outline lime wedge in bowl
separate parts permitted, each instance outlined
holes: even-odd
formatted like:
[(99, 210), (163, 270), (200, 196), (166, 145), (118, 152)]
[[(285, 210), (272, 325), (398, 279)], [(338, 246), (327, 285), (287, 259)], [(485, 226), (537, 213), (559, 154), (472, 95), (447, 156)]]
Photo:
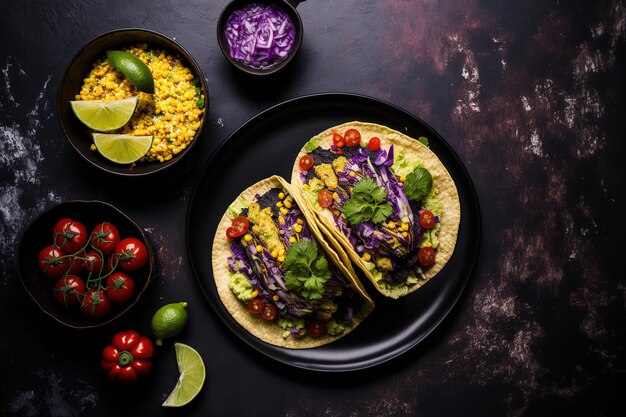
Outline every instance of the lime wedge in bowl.
[(206, 372), (203, 360), (200, 354), (190, 346), (178, 342), (174, 344), (175, 348), (178, 367), (180, 374), (178, 381), (166, 400), (162, 405), (164, 407), (180, 407), (186, 405), (198, 395), (204, 383)]
[(137, 161), (149, 151), (152, 145), (153, 136), (138, 136), (119, 134), (93, 133), (92, 135), (96, 148), (101, 155), (111, 161), (120, 164), (129, 164)]
[(109, 62), (119, 71), (128, 78), (131, 83), (136, 86), (138, 90), (150, 94), (154, 94), (154, 81), (153, 76), (148, 66), (140, 59), (135, 55), (127, 51), (115, 50), (110, 50), (106, 52)]
[(71, 107), (74, 113), (81, 122), (95, 131), (104, 132), (112, 131), (120, 128), (127, 124), (133, 115), (138, 103), (138, 97), (131, 97), (123, 99), (111, 101), (93, 100), (94, 101), (80, 100), (70, 101)]

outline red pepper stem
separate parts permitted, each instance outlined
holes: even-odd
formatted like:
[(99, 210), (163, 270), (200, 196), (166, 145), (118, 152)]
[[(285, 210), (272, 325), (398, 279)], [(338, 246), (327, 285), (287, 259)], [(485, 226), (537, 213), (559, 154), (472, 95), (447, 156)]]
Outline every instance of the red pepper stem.
[(127, 351), (123, 351), (119, 353), (118, 358), (118, 363), (121, 367), (125, 367), (130, 365), (133, 361), (133, 357), (131, 353)]

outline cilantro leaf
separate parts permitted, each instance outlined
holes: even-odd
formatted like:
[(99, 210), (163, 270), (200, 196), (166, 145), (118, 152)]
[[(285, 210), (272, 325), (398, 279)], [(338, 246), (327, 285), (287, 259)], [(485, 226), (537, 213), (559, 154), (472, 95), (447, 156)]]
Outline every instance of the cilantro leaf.
[(322, 298), (325, 289), (324, 284), (330, 279), (331, 275), (327, 259), (323, 253), (319, 253), (318, 246), (311, 240), (303, 239), (294, 243), (288, 250), (285, 259), (284, 266), (287, 272), (284, 279), (285, 285), (289, 290), (300, 292), (303, 297), (310, 299), (317, 299)]
[(322, 298), (324, 291), (324, 284), (328, 279), (320, 276), (312, 275), (304, 281), (303, 289), (302, 294), (305, 298), (312, 299), (318, 299)]
[(430, 191), (432, 187), (432, 177), (429, 171), (422, 167), (418, 167), (406, 177), (406, 180), (404, 184), (406, 197), (414, 201), (421, 201)]
[(385, 221), (392, 212), (392, 207), (387, 201), (387, 191), (384, 187), (380, 187), (370, 178), (366, 178), (357, 182), (352, 190), (352, 196), (348, 202), (342, 207), (343, 213), (350, 224), (358, 224), (367, 221), (371, 221), (374, 223), (381, 223)]

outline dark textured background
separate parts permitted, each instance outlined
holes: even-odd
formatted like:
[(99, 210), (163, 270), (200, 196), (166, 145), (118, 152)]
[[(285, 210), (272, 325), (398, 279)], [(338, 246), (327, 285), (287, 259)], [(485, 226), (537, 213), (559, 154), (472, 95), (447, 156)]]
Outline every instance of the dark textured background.
[[(0, 272), (0, 414), (12, 416), (146, 415), (422, 416), (445, 415), (484, 416), (622, 416), (626, 373), (624, 353), (626, 318), (623, 258), (625, 222), (626, 8), (624, 1), (380, 0), (309, 0), (298, 5), (306, 31), (301, 51), (287, 71), (260, 86), (234, 72), (217, 47), (215, 21), (226, 1), (57, 1), (5, 0), (0, 3), (0, 241), (2, 268)], [(476, 186), (483, 216), (483, 238), (478, 263), (465, 291), (451, 315), (425, 341), (397, 359), (368, 370), (343, 374), (312, 373), (280, 364), (241, 344), (216, 317), (196, 285), (186, 258), (184, 228), (187, 203), (196, 176), (213, 151), (238, 126), (265, 108), (290, 98), (317, 92), (355, 92), (394, 103), (428, 122), (453, 146), (466, 166)], [(142, 190), (132, 191), (128, 183), (98, 174), (78, 157), (63, 136), (55, 112), (57, 88), (70, 58), (86, 41), (107, 30), (135, 26), (160, 31), (184, 44), (198, 62), (210, 87), (210, 113), (204, 133), (184, 167)], [(159, 275), (141, 303), (121, 322), (97, 332), (78, 333), (58, 327), (28, 299), (17, 278), (14, 263), (16, 241), (31, 219), (54, 204), (71, 199), (102, 199), (120, 207), (145, 228), (158, 252)], [(131, 326), (147, 333), (154, 306), (177, 300), (189, 301), (191, 320), (180, 340), (197, 348), (206, 360), (207, 378), (203, 393), (183, 410), (163, 410), (160, 405), (174, 385), (177, 373), (172, 349), (163, 351), (148, 381), (130, 390), (111, 387), (98, 372), (99, 351), (115, 331)]]

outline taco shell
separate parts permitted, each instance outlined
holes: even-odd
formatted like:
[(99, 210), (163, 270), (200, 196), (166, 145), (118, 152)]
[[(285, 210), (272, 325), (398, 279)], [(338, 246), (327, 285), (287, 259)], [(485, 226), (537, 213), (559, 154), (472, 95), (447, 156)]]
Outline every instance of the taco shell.
[[(452, 256), (456, 243), (461, 216), (459, 196), (454, 181), (441, 161), (428, 147), (416, 140), (400, 132), (378, 124), (354, 121), (330, 128), (312, 138), (301, 150), (295, 159), (292, 172), (291, 183), (305, 210), (319, 222), (319, 228), (335, 249), (342, 248), (349, 258), (358, 266), (381, 294), (393, 298), (403, 297), (415, 291), (440, 272)], [(356, 129), (360, 132), (362, 144), (372, 137), (379, 137), (382, 150), (394, 145), (395, 159), (391, 169), (398, 175), (405, 175), (416, 166), (421, 166), (427, 169), (432, 176), (432, 192), (440, 205), (439, 221), (440, 228), (436, 236), (438, 243), (435, 264), (423, 270), (412, 282), (393, 289), (383, 281), (380, 275), (376, 276), (371, 272), (375, 269), (373, 263), (365, 260), (357, 252), (346, 236), (338, 228), (329, 209), (322, 208), (317, 201), (316, 192), (308, 187), (299, 163), (301, 157), (319, 147), (323, 149), (331, 149), (333, 142), (333, 132), (343, 135), (347, 129)]]
[(226, 231), (232, 224), (232, 219), (239, 215), (242, 209), (247, 208), (255, 199), (273, 189), (281, 189), (293, 196), (295, 203), (301, 202), (300, 197), (295, 195), (290, 184), (282, 178), (277, 176), (271, 176), (252, 185), (242, 192), (228, 208), (219, 223), (214, 237), (212, 249), (212, 265), (214, 281), (221, 301), (236, 322), (256, 337), (270, 344), (281, 347), (296, 349), (302, 349), (318, 347), (332, 342), (349, 333), (372, 311), (374, 304), (359, 281), (355, 272), (350, 262), (345, 262), (347, 255), (341, 247), (332, 247), (324, 238), (324, 234), (319, 229), (310, 212), (300, 208), (307, 224), (319, 247), (325, 254), (328, 260), (334, 264), (362, 300), (361, 310), (354, 314), (351, 326), (346, 326), (342, 333), (335, 335), (325, 334), (319, 337), (311, 337), (307, 335), (299, 338), (289, 336), (287, 331), (279, 326), (276, 320), (270, 321), (264, 320), (260, 315), (247, 312), (246, 303), (237, 298), (229, 286), (232, 274), (229, 268), (229, 258), (232, 253), (230, 248), (233, 241), (227, 238)]

